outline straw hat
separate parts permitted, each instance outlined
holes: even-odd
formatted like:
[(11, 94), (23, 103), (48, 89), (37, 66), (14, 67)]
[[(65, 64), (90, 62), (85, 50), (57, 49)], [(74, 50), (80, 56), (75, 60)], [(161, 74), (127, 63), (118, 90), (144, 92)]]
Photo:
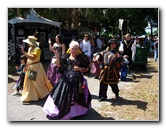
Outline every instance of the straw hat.
[(28, 36), (28, 38), (22, 41), (33, 46), (38, 46), (36, 40), (38, 39), (34, 36)]

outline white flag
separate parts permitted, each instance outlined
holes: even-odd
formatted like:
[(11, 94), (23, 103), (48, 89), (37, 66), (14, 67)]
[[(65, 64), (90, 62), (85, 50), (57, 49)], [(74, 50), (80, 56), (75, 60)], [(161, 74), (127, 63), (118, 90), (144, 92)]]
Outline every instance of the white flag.
[(122, 30), (124, 19), (119, 19), (119, 29)]

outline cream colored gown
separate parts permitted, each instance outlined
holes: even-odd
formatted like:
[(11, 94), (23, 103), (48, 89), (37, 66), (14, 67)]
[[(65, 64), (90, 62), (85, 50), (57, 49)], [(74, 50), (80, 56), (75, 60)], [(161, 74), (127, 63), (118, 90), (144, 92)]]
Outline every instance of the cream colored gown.
[[(40, 62), (38, 63), (27, 66), (27, 72), (26, 71), (24, 82), (22, 95), (20, 100), (23, 101), (37, 101), (37, 100), (45, 98), (49, 93), (52, 89), (52, 86), (48, 80), (46, 76), (46, 74), (42, 64)], [(28, 54), (32, 54), (36, 56), (37, 57), (33, 60), (28, 59), (27, 61), (28, 65), (29, 63), (33, 63), (39, 61), (40, 61), (41, 49), (38, 47), (37, 47), (30, 53), (31, 46), (28, 50)], [(30, 69), (38, 72), (37, 73), (36, 79), (35, 81), (28, 79), (27, 74), (28, 70)]]

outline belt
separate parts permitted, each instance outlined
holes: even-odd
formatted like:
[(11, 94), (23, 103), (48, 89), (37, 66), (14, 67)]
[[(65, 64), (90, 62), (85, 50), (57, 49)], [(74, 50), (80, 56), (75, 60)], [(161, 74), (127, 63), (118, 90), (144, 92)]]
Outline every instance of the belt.
[(41, 61), (36, 61), (38, 62), (35, 62), (27, 64), (28, 65), (32, 65), (40, 62)]

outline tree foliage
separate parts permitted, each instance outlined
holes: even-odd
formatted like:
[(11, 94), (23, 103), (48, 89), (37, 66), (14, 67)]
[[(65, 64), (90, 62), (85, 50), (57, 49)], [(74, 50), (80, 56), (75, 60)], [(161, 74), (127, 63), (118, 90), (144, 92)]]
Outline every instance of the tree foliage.
[[(149, 16), (158, 26), (158, 13), (159, 9), (157, 8), (34, 8), (38, 14), (44, 17), (54, 21), (62, 22), (62, 27), (68, 29), (78, 29), (79, 25), (81, 25), (81, 27), (87, 27), (93, 30), (97, 28), (100, 32), (102, 28), (106, 28), (109, 31), (113, 33), (118, 33), (119, 29), (118, 30), (119, 20), (122, 18), (128, 21), (129, 21), (129, 27), (132, 33), (135, 33), (140, 34), (145, 33), (144, 27), (145, 28), (148, 24), (147, 16)], [(17, 16), (25, 17), (26, 19), (26, 15), (30, 12), (29, 11), (30, 8), (9, 8), (8, 11), (8, 19), (10, 19)]]

